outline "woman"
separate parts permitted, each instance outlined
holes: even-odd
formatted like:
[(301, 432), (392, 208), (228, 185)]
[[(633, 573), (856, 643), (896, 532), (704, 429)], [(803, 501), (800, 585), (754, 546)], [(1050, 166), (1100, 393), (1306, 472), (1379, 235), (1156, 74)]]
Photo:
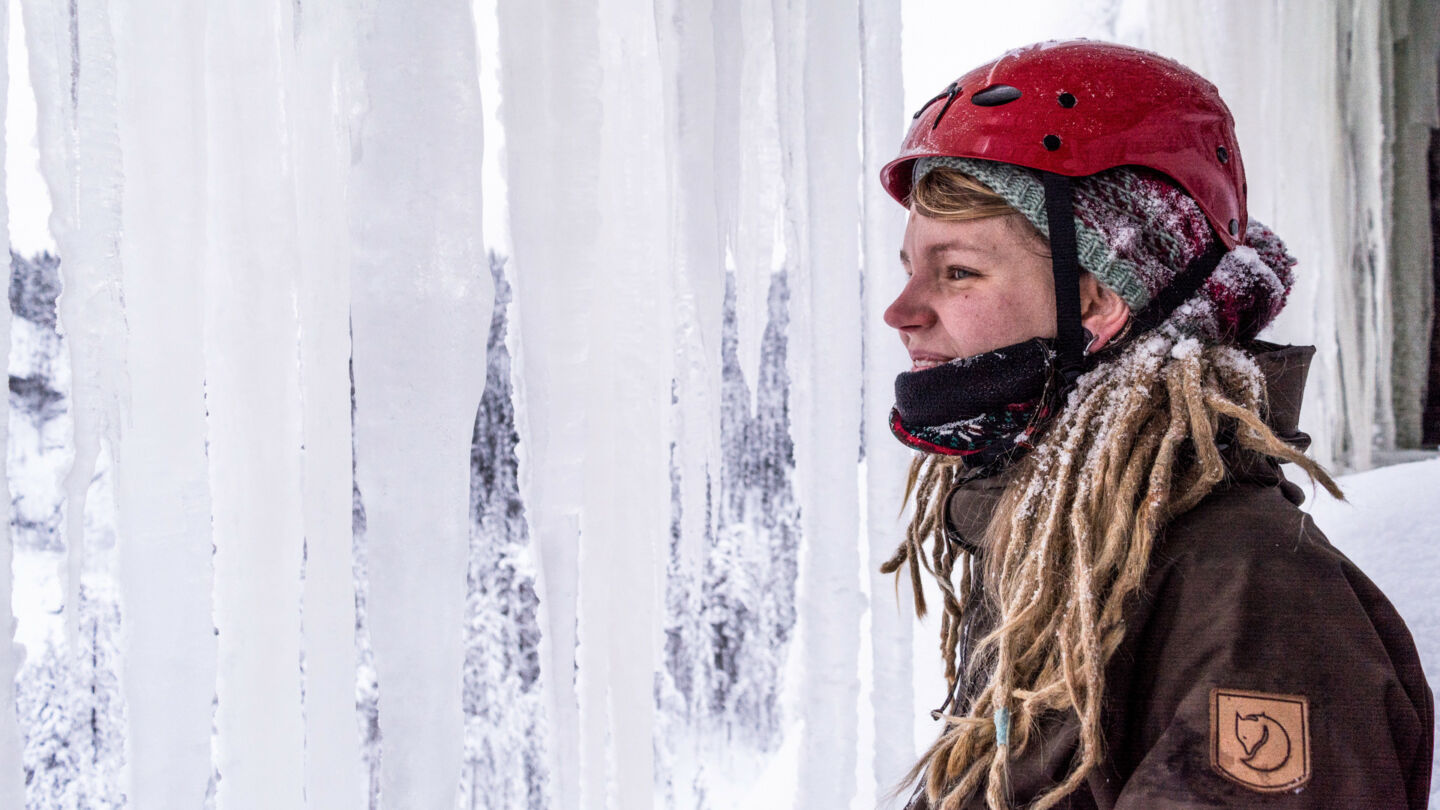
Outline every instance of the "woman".
[(1338, 496), (1330, 477), (1301, 453), (1309, 440), (1296, 427), (1310, 349), (1259, 343), (1254, 337), (1283, 308), (1295, 264), (1276, 235), (1246, 216), (1244, 175), (1230, 115), (1213, 86), (1181, 65), (1147, 52), (1089, 41), (1021, 48), (964, 76), (919, 110), (899, 156), (881, 172), (887, 191), (912, 211), (900, 256), (910, 279), (885, 316), (910, 351), (914, 368), (898, 377), (892, 429), (918, 456), (910, 470), (915, 519), (886, 571), (908, 566), (918, 611), (925, 612), (920, 569), (933, 573), (943, 597), (941, 632), (949, 692), (936, 716), (944, 730), (913, 770), (915, 808), (1424, 807), (1428, 798), (1434, 708), (1410, 635), (1387, 601), (1296, 507), (1303, 495), (1280, 473), (1278, 461), (1293, 462)]

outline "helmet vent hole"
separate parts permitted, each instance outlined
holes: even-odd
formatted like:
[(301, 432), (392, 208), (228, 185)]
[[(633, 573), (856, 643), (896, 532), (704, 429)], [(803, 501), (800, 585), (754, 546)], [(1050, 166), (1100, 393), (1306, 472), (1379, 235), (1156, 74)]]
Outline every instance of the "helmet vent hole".
[(973, 105), (987, 107), (998, 106), (1009, 103), (1020, 98), (1023, 94), (1018, 88), (1008, 85), (996, 84), (975, 93), (971, 99)]
[(1238, 236), (1239, 230), (1238, 221), (1232, 218), (1228, 224), (1228, 228), (1229, 232), (1232, 237)]
[(1067, 109), (1072, 108), (1076, 105), (1077, 101), (1076, 97), (1072, 93), (1065, 92), (1058, 95), (1058, 102), (1060, 106)]
[(1217, 147), (1216, 153), (1217, 157), (1222, 164), (1228, 163), (1229, 157), (1228, 150), (1223, 146)]
[(1058, 150), (1061, 146), (1061, 139), (1057, 136), (1052, 134), (1044, 136), (1043, 143), (1046, 149), (1052, 152)]

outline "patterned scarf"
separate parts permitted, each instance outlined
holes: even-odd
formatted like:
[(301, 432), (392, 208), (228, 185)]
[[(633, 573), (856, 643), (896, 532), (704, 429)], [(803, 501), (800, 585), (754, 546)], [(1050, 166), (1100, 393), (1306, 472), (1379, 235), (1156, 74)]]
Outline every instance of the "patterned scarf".
[(961, 457), (972, 478), (993, 474), (1030, 449), (1035, 434), (1055, 410), (1052, 393), (1059, 387), (1051, 384), (1055, 355), (1052, 339), (1036, 339), (918, 371), (901, 373), (896, 380), (896, 405), (890, 416), (891, 431), (903, 444), (919, 451)]

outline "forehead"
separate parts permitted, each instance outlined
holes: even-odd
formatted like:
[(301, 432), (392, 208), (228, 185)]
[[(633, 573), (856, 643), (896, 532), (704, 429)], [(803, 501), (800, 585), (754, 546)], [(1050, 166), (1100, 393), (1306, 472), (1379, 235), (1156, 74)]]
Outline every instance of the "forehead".
[(944, 220), (928, 217), (912, 212), (909, 217), (901, 251), (902, 261), (913, 261), (948, 254), (966, 254), (977, 257), (1007, 258), (1017, 252), (1033, 253), (1037, 247), (1035, 235), (1026, 232), (1023, 217), (1017, 214), (969, 220)]

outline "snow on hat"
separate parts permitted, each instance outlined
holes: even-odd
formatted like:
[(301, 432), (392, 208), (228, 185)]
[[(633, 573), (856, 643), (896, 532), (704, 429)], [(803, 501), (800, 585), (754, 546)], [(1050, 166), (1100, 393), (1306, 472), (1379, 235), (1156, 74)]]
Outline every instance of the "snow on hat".
[[(1127, 302), (1136, 313), (1175, 280), (1178, 274), (1217, 241), (1199, 205), (1163, 174), (1141, 167), (1122, 167), (1072, 179), (1078, 263)], [(1294, 258), (1288, 254), (1281, 239), (1251, 217), (1244, 245), (1227, 252), (1196, 295), (1176, 308), (1166, 322), (1187, 333), (1219, 342), (1250, 340), (1281, 311), (1292, 285)], [(971, 176), (993, 190), (1030, 221), (1048, 240), (1049, 232), (1043, 185), (1035, 171), (1011, 164), (941, 155), (915, 161), (913, 184), (935, 168), (949, 168)]]

